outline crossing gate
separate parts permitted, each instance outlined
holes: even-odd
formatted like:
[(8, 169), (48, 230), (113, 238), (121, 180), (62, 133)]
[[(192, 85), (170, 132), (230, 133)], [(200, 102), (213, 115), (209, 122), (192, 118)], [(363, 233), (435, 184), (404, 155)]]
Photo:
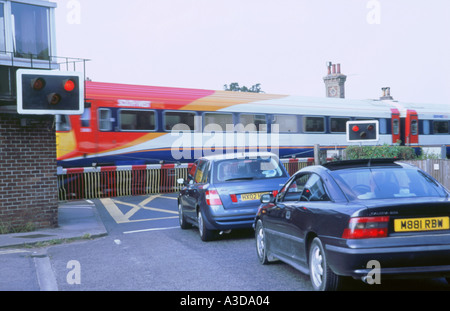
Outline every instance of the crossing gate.
[[(163, 165), (114, 166), (106, 167), (98, 167), (58, 169), (58, 181), (59, 201), (65, 201), (87, 199), (141, 195), (164, 193), (171, 193), (179, 191), (180, 186), (177, 182), (177, 178), (182, 178), (187, 179), (189, 170), (193, 164), (167, 164)], [(303, 167), (314, 164), (314, 159), (309, 158), (305, 159), (283, 159), (282, 162), (290, 176)]]
[(92, 167), (84, 168), (59, 169), (58, 174), (59, 201), (64, 201), (86, 199), (140, 195), (175, 192), (179, 190), (179, 185), (176, 183), (178, 178), (187, 178), (188, 171), (192, 164), (182, 164), (180, 165), (170, 164), (164, 165), (150, 165), (128, 166), (101, 167), (97, 168)]

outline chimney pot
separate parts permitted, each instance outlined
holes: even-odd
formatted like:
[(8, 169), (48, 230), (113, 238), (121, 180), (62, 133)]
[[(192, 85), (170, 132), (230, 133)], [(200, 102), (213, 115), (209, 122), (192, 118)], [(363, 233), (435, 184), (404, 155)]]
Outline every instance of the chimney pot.
[(337, 73), (340, 74), (341, 74), (341, 64), (337, 64)]
[(333, 69), (332, 73), (335, 74), (336, 74), (336, 65), (334, 64), (332, 65)]

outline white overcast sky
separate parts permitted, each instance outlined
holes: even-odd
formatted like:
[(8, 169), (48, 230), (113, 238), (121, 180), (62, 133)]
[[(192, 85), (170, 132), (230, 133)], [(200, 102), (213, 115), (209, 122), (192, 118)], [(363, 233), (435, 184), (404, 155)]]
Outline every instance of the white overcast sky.
[[(390, 86), (393, 98), (400, 101), (450, 105), (450, 1), (446, 0), (127, 0), (52, 0), (57, 3), (56, 18), (58, 55), (91, 59), (87, 66), (87, 75), (93, 81), (222, 90), (224, 85), (233, 82), (248, 86), (260, 83), (265, 93), (325, 97), (323, 77), (327, 74), (326, 62), (341, 63), (343, 73), (348, 75), (345, 97), (355, 99), (380, 98), (382, 87)], [(80, 11), (70, 8), (72, 4), (79, 4)]]

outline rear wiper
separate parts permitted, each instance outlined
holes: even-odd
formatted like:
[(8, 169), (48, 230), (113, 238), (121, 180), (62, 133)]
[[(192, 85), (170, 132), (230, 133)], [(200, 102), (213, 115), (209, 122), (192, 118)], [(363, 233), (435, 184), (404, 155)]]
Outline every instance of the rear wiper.
[(239, 177), (235, 178), (231, 178), (224, 180), (226, 181), (241, 180), (252, 180), (255, 178), (253, 177)]

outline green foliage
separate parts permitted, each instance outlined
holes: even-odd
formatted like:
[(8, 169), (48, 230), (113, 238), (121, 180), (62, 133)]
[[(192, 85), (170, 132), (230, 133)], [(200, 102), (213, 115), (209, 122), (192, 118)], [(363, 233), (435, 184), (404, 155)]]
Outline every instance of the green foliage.
[(405, 146), (401, 146), (397, 144), (391, 145), (385, 144), (381, 146), (349, 146), (346, 150), (346, 156), (348, 160), (361, 159), (366, 159), (373, 158), (371, 159), (380, 158), (396, 158), (405, 160), (409, 160), (418, 159), (414, 149), (410, 147)]
[(249, 88), (245, 86), (240, 87), (239, 84), (240, 83), (234, 82), (229, 85), (229, 87), (226, 83), (224, 86), (224, 90), (227, 91), (243, 92), (260, 93), (264, 93), (261, 89), (261, 84), (259, 84), (259, 83)]

